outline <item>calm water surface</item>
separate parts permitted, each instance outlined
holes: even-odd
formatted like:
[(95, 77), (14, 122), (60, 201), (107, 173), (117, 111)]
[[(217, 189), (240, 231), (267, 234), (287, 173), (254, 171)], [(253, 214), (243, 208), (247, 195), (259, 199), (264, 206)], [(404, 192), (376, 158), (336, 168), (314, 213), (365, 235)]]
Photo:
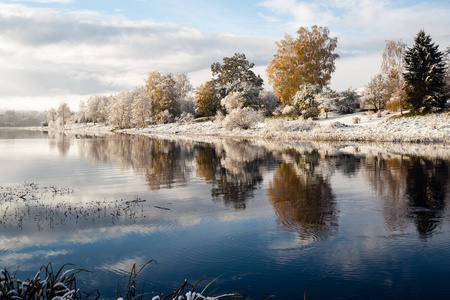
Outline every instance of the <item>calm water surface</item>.
[(240, 140), (219, 140), (212, 142), (174, 141), (132, 136), (89, 137), (0, 129), (0, 266), (16, 272), (19, 278), (33, 277), (38, 268), (50, 261), (58, 268), (67, 262), (94, 272), (80, 275), (79, 286), (86, 285), (86, 290), (99, 289), (104, 299), (114, 298), (117, 285), (135, 262), (138, 266), (155, 259), (140, 276), (139, 281), (151, 295), (172, 292), (187, 279), (191, 284), (209, 274), (211, 279), (221, 276), (209, 290), (219, 289), (214, 293), (238, 292), (257, 300), (273, 294), (278, 299), (303, 299), (305, 290), (310, 299), (425, 299), (441, 299), (450, 297), (450, 230), (447, 206), (450, 199), (450, 161), (442, 158), (368, 152), (352, 147), (343, 148), (308, 145), (285, 147)]

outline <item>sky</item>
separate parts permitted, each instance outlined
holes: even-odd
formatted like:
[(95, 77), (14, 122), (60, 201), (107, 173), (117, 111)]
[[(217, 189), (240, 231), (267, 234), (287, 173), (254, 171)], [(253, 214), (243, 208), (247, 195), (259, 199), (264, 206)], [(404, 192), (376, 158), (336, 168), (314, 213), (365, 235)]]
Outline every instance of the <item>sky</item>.
[(142, 86), (148, 73), (156, 70), (162, 73), (187, 73), (194, 87), (211, 79), (210, 65), (236, 53), (244, 53), (249, 61), (255, 63), (254, 71), (263, 78), (267, 89), (272, 89), (267, 81), (266, 68), (277, 49), (275, 43), (288, 34), (295, 37), (299, 27), (316, 25), (329, 27), (332, 37), (338, 37), (336, 70), (329, 85), (337, 91), (363, 87), (380, 69), (385, 40), (401, 40), (411, 47), (415, 36), (422, 28), (443, 51), (450, 45), (450, 2), (446, 0), (419, 1), (415, 0), (318, 0), (314, 1), (294, 0), (0, 0), (0, 110), (46, 110), (57, 107), (61, 101), (67, 101), (72, 109), (76, 110), (80, 101), (96, 94), (109, 95)]

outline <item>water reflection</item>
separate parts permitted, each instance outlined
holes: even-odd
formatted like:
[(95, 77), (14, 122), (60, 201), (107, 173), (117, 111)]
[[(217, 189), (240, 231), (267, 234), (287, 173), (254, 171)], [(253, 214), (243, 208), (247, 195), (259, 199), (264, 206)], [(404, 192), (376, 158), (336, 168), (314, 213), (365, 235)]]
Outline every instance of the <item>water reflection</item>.
[(432, 160), (414, 157), (412, 157), (408, 167), (408, 172), (406, 178), (406, 194), (409, 206), (409, 212), (408, 216), (412, 218), (419, 234), (422, 236), (430, 235), (437, 227), (442, 220), (446, 204), (446, 197), (450, 176), (448, 163), (442, 160)]
[(333, 192), (327, 176), (323, 174), (322, 164), (326, 164), (317, 151), (307, 152), (301, 154), (292, 150), (289, 154), (291, 157), (291, 162), (282, 161), (275, 173), (267, 191), (268, 200), (273, 206), (278, 217), (277, 222), (288, 228), (294, 229), (299, 232), (301, 238), (303, 234), (308, 239), (308, 232), (316, 233), (319, 236), (324, 237), (334, 229), (337, 225), (336, 204)]
[(68, 135), (67, 133), (60, 131), (50, 131), (48, 132), (49, 144), (50, 148), (52, 149), (56, 148), (58, 151), (62, 156), (66, 156), (70, 149), (72, 141), (72, 135)]
[[(402, 292), (418, 285), (424, 291), (417, 298), (430, 294), (423, 280), (439, 273), (438, 299), (444, 295), (447, 270), (449, 233), (445, 219), (450, 186), (449, 159), (428, 158), (393, 154), (339, 145), (296, 144), (292, 146), (235, 139), (218, 139), (208, 143), (185, 140), (163, 140), (139, 136), (87, 137), (58, 134), (41, 141), (1, 141), (0, 161), (7, 173), (16, 172), (13, 177), (3, 176), (0, 181), (0, 264), (13, 270), (18, 267), (32, 269), (47, 259), (59, 264), (70, 262), (96, 271), (95, 284), (107, 290), (114, 291), (116, 282), (112, 275), (128, 271), (133, 262), (142, 263), (150, 259), (159, 261), (148, 274), (143, 274), (143, 280), (154, 285), (150, 290), (175, 286), (188, 275), (194, 281), (209, 273), (216, 275), (224, 274), (220, 284), (226, 291), (235, 290), (245, 292), (257, 300), (275, 292), (281, 299), (296, 299), (300, 291), (312, 289), (317, 299), (343, 298), (352, 290), (360, 299), (369, 289), (377, 299), (394, 295), (400, 298), (412, 298)], [(29, 170), (40, 184), (15, 186)], [(32, 148), (32, 155), (17, 150)], [(59, 187), (50, 186), (55, 180)]]
[(223, 201), (227, 206), (231, 206), (235, 209), (245, 209), (247, 201), (253, 197), (253, 193), (256, 188), (263, 180), (262, 169), (268, 164), (276, 162), (273, 157), (264, 147), (256, 146), (247, 141), (229, 140), (214, 144), (205, 144), (199, 145), (196, 149), (196, 153), (197, 175), (211, 185), (211, 194), (213, 201)]
[(450, 186), (449, 162), (442, 159), (434, 159), (422, 158), (414, 156), (410, 157), (402, 156), (386, 157), (380, 154), (372, 156), (366, 156), (365, 161), (362, 167), (362, 171), (376, 193), (383, 199), (384, 205), (383, 213), (384, 215), (386, 226), (391, 232), (406, 232), (408, 221), (412, 221), (418, 233), (423, 237), (429, 236), (436, 230), (443, 219), (449, 195), (448, 191)]

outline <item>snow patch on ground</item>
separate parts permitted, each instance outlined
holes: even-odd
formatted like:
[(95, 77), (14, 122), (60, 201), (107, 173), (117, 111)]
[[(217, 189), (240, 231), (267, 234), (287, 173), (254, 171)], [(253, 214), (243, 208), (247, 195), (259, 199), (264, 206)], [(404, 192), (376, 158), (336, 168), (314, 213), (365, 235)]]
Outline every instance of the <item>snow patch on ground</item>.
[[(208, 136), (225, 137), (254, 138), (284, 141), (355, 141), (378, 142), (413, 143), (450, 143), (450, 113), (435, 114), (404, 118), (390, 118), (396, 114), (389, 114), (383, 113), (380, 118), (375, 114), (369, 114), (362, 112), (342, 116), (331, 112), (328, 118), (322, 117), (318, 120), (291, 119), (287, 118), (279, 119), (267, 119), (253, 128), (245, 130), (241, 129), (227, 130), (218, 123), (213, 121), (186, 124), (180, 123), (173, 123), (158, 125), (152, 125), (144, 128), (118, 129), (110, 126), (87, 124), (70, 124), (65, 128), (77, 134), (100, 134), (116, 132), (121, 133), (155, 136), (173, 136), (204, 137)], [(355, 118), (359, 119), (357, 124)]]

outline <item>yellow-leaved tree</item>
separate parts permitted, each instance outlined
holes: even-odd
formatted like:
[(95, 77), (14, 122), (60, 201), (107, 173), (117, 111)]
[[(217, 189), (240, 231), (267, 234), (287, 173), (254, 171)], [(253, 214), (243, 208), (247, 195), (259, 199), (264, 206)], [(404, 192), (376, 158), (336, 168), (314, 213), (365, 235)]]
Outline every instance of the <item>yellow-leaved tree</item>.
[(292, 36), (286, 34), (284, 39), (276, 43), (278, 50), (274, 55), (267, 68), (268, 79), (278, 97), (284, 105), (292, 105), (292, 99), (298, 90), (305, 85), (316, 85), (322, 88), (328, 85), (331, 78), (331, 74), (335, 71), (335, 60), (340, 56), (333, 52), (337, 45), (337, 38), (333, 38), (329, 37), (329, 29), (326, 27), (319, 27), (315, 25), (310, 28), (304, 27), (300, 27), (297, 32), (298, 36), (295, 40)]

